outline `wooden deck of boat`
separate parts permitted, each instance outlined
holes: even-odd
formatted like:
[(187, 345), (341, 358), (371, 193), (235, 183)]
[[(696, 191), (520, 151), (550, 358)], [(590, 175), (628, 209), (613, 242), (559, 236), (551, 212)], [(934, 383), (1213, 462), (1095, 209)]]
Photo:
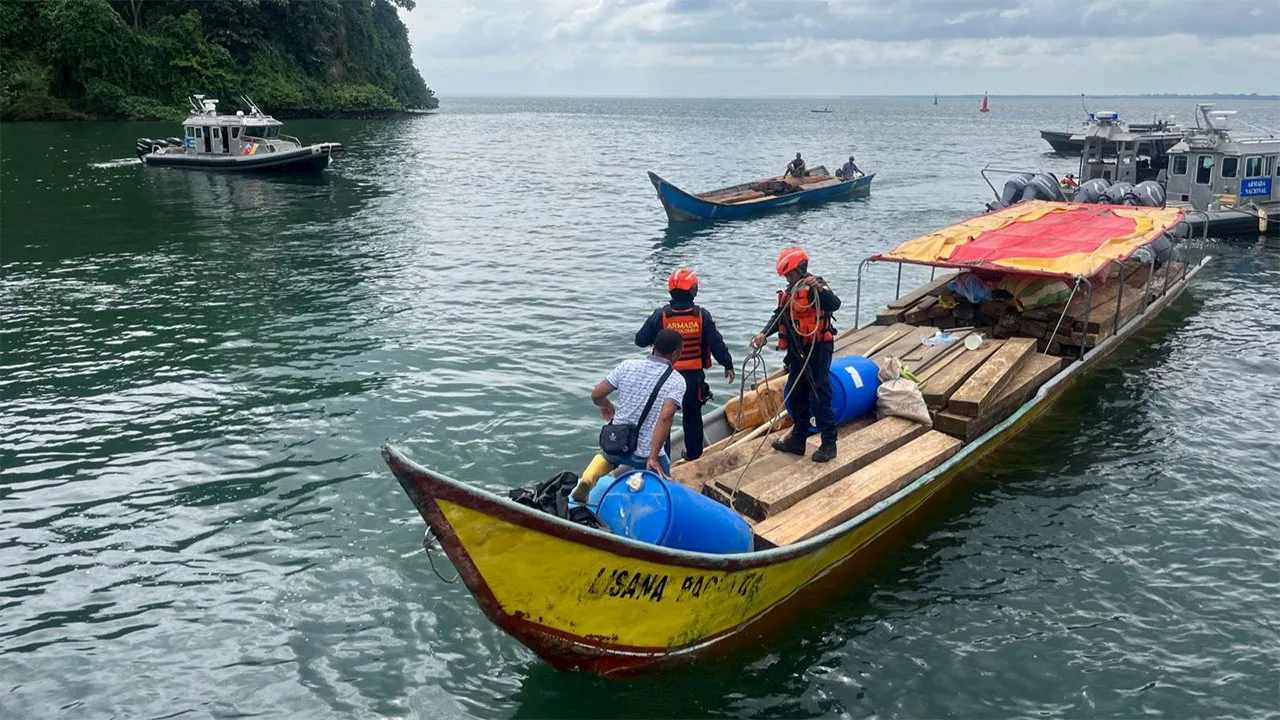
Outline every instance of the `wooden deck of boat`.
[(824, 174), (818, 174), (797, 178), (769, 178), (729, 188), (707, 192), (696, 195), (699, 199), (722, 204), (748, 204), (772, 199), (784, 193), (780, 191), (792, 192), (800, 190), (812, 190), (840, 183), (837, 178)]
[[(1094, 289), (1091, 305), (1083, 294), (1044, 310), (1002, 312), (987, 304), (954, 306), (940, 313), (938, 300), (952, 276), (937, 279), (892, 302), (877, 317), (877, 323), (840, 334), (835, 343), (835, 356), (862, 355), (881, 363), (894, 356), (916, 371), (932, 420), (931, 426), (897, 417), (859, 419), (840, 427), (837, 458), (825, 464), (773, 450), (767, 437), (745, 439), (749, 428), (709, 446), (699, 459), (672, 468), (675, 479), (736, 510), (753, 526), (757, 550), (801, 542), (847, 521), (932, 470), (1019, 409), (1042, 385), (1080, 357), (1081, 346), (1094, 347), (1135, 317), (1184, 273), (1181, 263), (1167, 263), (1148, 281), (1149, 268), (1130, 262), (1122, 285), (1117, 271)], [(961, 339), (945, 345), (925, 345), (921, 342), (942, 327), (953, 328), (966, 317), (975, 328), (950, 330), (958, 336), (979, 332), (985, 339), (978, 350), (966, 350)], [(815, 435), (809, 438), (809, 454), (820, 444)]]

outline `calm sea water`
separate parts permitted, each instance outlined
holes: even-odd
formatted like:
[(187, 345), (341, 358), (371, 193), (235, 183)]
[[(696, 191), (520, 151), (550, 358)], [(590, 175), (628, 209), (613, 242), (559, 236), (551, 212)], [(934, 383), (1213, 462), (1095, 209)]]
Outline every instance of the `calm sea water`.
[[(438, 581), (418, 548), (424, 526), (376, 454), (388, 439), (425, 464), (496, 491), (584, 465), (599, 422), (586, 393), (615, 362), (635, 354), (630, 335), (665, 294), (666, 273), (689, 264), (736, 355), (774, 304), (773, 258), (783, 245), (801, 241), (850, 308), (859, 259), (979, 210), (990, 192), (977, 172), (984, 165), (1071, 171), (1074, 161), (1048, 155), (1036, 129), (1075, 126), (1078, 100), (995, 98), (986, 117), (971, 99), (850, 99), (820, 102), (836, 112), (811, 114), (808, 101), (457, 99), (436, 116), (385, 122), (293, 122), (293, 134), (345, 143), (351, 152), (319, 180), (241, 177), (141, 167), (130, 155), (135, 137), (176, 134), (159, 124), (31, 124), (0, 127), (0, 247), (3, 348), (0, 372), (0, 717), (685, 717), (950, 717), (1077, 716), (1278, 717), (1280, 636), (1280, 446), (1280, 240), (1214, 243), (1215, 261), (1172, 310), (975, 472), (864, 582), (761, 649), (668, 676), (621, 683), (555, 672), (485, 621), (463, 587)], [(699, 191), (781, 171), (794, 151), (831, 168), (851, 152), (877, 177), (871, 198), (711, 227), (669, 230), (644, 170)], [(1108, 100), (1128, 117), (1191, 116), (1192, 101)], [(1236, 103), (1243, 119), (1280, 127), (1280, 103)], [(891, 269), (872, 274), (863, 302), (883, 302), (894, 290)]]

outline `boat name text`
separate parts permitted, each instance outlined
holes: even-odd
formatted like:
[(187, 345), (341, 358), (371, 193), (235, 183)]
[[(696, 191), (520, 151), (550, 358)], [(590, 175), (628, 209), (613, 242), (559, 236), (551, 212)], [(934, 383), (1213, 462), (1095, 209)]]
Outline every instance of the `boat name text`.
[(587, 589), (587, 595), (602, 596), (623, 599), (646, 599), (653, 602), (672, 600), (682, 602), (717, 594), (726, 595), (752, 596), (760, 590), (763, 578), (760, 572), (749, 572), (728, 576), (703, 574), (679, 576), (634, 570), (601, 567)]

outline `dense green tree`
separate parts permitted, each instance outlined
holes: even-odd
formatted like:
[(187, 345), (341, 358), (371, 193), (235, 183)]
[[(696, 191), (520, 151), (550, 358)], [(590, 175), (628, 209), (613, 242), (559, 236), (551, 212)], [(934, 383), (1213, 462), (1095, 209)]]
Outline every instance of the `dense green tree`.
[(414, 0), (0, 0), (0, 119), (85, 116), (124, 117), (182, 116), (189, 94), (202, 93), (229, 99), (246, 93), (268, 109), (285, 114), (359, 113), (435, 107), (438, 102), (412, 63), (407, 33), (396, 9), (412, 10)]

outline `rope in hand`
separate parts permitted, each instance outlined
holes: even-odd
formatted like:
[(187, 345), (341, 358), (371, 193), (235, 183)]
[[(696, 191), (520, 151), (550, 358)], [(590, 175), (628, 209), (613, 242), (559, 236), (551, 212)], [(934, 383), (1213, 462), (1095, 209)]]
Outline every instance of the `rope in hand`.
[[(795, 317), (794, 297), (802, 285), (798, 282), (790, 288), (785, 304), (791, 319), (791, 328), (800, 340), (810, 339), (815, 341), (807, 344), (802, 364), (795, 377), (790, 377), (782, 402), (784, 410), (799, 380), (805, 375), (816, 344), (816, 340), (822, 330), (821, 299), (820, 293), (814, 288), (814, 306), (818, 320), (812, 332), (802, 334)], [(781, 413), (781, 409), (764, 419), (768, 426), (758, 445), (736, 478), (729, 495), (729, 507), (732, 508), (742, 480), (750, 466), (757, 458), (774, 430), (774, 418)], [(765, 368), (760, 348), (753, 348), (752, 355), (756, 356), (761, 368)], [(747, 364), (744, 359), (744, 369)]]

